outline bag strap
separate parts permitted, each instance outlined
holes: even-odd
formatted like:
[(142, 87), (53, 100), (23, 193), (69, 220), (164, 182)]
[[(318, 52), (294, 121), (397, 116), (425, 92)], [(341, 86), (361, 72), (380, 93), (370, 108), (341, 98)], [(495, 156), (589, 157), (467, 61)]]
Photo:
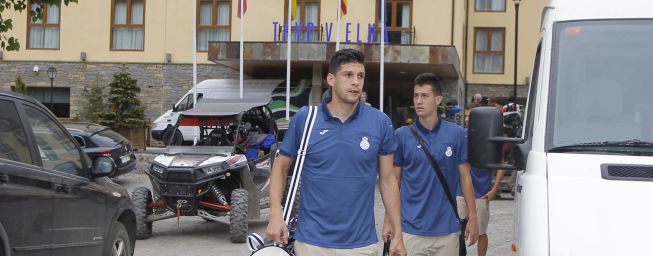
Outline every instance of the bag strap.
[(285, 204), (283, 214), (283, 219), (287, 225), (290, 223), (291, 219), (292, 206), (294, 205), (295, 197), (298, 187), (303, 166), (305, 159), (311, 133), (318, 111), (318, 106), (309, 106), (309, 111), (304, 126), (299, 148), (297, 154), (293, 171), (293, 174)]
[(415, 127), (415, 123), (409, 127), (417, 140), (427, 157), (441, 184), (450, 203), (455, 215), (459, 222), (462, 222), (457, 209), (456, 203), (450, 190), (444, 175), (437, 162), (434, 157), (430, 153), (430, 152), (425, 144), (419, 135)]

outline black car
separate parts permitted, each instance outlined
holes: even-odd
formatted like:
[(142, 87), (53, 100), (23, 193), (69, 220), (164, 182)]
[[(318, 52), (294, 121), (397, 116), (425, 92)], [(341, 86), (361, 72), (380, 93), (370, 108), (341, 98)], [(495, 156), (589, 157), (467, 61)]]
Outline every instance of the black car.
[(97, 124), (82, 122), (76, 123), (64, 123), (64, 125), (86, 154), (93, 160), (101, 156), (106, 156), (112, 158), (116, 166), (109, 177), (115, 177), (129, 172), (134, 170), (137, 162), (132, 147), (132, 143), (120, 134), (112, 130), (108, 127)]
[(126, 190), (106, 177), (113, 171), (113, 161), (107, 157), (98, 157), (93, 161), (84, 153), (64, 127), (48, 109), (32, 98), (22, 95), (9, 92), (0, 92), (0, 165), (0, 256), (33, 255), (128, 255), (133, 255), (135, 240), (135, 215), (132, 202)]

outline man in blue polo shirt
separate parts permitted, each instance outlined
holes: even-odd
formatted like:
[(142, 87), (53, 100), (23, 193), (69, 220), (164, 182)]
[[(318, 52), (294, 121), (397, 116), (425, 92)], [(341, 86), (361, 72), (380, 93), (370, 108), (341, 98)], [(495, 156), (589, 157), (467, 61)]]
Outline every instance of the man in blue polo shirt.
[[(398, 146), (394, 161), (396, 175), (400, 177), (401, 203), (401, 217), (404, 241), (409, 255), (422, 255), (426, 256), (441, 255), (453, 256), (459, 254), (459, 246), (460, 224), (456, 218), (455, 212), (438, 177), (424, 152), (408, 126), (404, 126), (395, 131)], [(419, 135), (440, 167), (444, 175), (450, 191), (454, 194), (459, 182), (462, 187), (463, 193), (468, 206), (469, 217), (465, 236), (468, 238), (469, 245), (474, 244), (478, 237), (478, 228), (470, 170), (470, 166), (467, 162), (467, 149), (464, 128), (438, 118), (437, 107), (443, 101), (442, 88), (439, 79), (435, 75), (428, 73), (419, 75), (415, 80), (413, 99), (418, 120), (414, 124)], [(388, 235), (392, 237), (401, 236), (401, 233), (389, 228), (389, 223), (386, 219), (383, 230), (384, 236)]]
[[(489, 202), (495, 199), (498, 192), (501, 180), (505, 172), (504, 170), (497, 170), (494, 185), (492, 185), (492, 181), (494, 172), (490, 170), (471, 167), (471, 173), (474, 191), (475, 191), (475, 202), (479, 227), (478, 251), (478, 256), (486, 256), (488, 245), (488, 239), (487, 230), (490, 217)], [(461, 188), (458, 185), (457, 192), (458, 211), (461, 218), (465, 218), (467, 215), (467, 206), (465, 202)], [(468, 126), (469, 120), (469, 115), (472, 109), (478, 106), (477, 104), (471, 104), (466, 107), (464, 121), (466, 127)]]
[[(359, 102), (365, 77), (364, 56), (360, 51), (345, 48), (335, 53), (330, 63), (327, 81), (332, 88), (333, 97), (325, 100), (319, 107), (308, 145), (301, 178), (301, 197), (298, 222), (295, 237), (295, 251), (298, 256), (347, 255), (376, 256), (378, 250), (376, 246), (377, 238), (374, 219), (374, 201), (375, 185), (378, 173), (381, 194), (393, 227), (401, 231), (398, 181), (393, 173), (393, 154), (397, 148), (390, 119), (383, 113)], [(297, 153), (309, 108), (303, 107), (291, 120), (278, 156), (274, 163), (270, 184), (270, 196), (271, 210), (266, 234), (269, 239), (281, 244), (288, 243), (288, 229), (282, 219), (281, 200), (288, 170)], [(391, 242), (391, 255), (406, 255), (402, 237), (398, 237)]]

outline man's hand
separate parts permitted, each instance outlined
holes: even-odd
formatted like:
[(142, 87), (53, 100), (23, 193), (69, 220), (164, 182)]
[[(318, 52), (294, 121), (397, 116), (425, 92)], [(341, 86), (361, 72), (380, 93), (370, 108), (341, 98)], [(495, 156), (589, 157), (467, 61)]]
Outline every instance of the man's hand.
[(493, 189), (488, 192), (488, 193), (481, 197), (481, 198), (486, 199), (489, 201), (492, 201), (496, 199), (498, 191), (497, 189)]
[(391, 221), (390, 223), (390, 219), (386, 214), (384, 218), (384, 221), (382, 229), (382, 239), (384, 242), (388, 240), (392, 240), (394, 237), (394, 231), (392, 225)]
[(266, 235), (267, 239), (272, 241), (278, 244), (288, 244), (288, 239), (289, 233), (288, 228), (286, 224), (280, 216), (274, 216), (270, 215), (269, 222), (266, 231)]
[(406, 249), (404, 245), (402, 236), (401, 235), (397, 235), (396, 237), (391, 240), (390, 249), (390, 256), (406, 256), (407, 254)]
[(479, 236), (479, 226), (476, 218), (472, 219), (470, 219), (467, 224), (465, 232), (465, 237), (467, 240), (467, 245), (468, 247), (475, 244), (478, 240)]

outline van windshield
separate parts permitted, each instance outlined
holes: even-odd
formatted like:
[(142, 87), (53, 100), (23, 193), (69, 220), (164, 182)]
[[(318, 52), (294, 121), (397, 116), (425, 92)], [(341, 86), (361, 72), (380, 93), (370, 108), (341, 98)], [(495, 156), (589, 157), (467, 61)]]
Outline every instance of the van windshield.
[[(602, 21), (582, 21), (557, 23), (554, 27), (554, 38), (552, 56), (551, 97), (549, 109), (549, 131), (547, 141), (549, 149), (575, 145), (580, 146), (589, 145), (593, 148), (607, 146), (599, 151), (623, 150), (626, 146), (628, 151), (653, 151), (649, 144), (627, 142), (653, 142), (653, 20), (604, 20)], [(606, 142), (624, 142), (618, 147)]]

